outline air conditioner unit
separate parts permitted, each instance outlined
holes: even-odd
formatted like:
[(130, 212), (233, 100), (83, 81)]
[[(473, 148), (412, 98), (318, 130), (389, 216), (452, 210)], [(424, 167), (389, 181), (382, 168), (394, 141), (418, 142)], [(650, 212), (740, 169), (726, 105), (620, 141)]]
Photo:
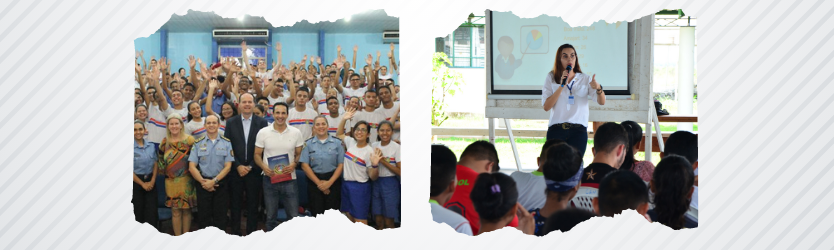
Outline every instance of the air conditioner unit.
[(397, 30), (393, 31), (384, 31), (383, 34), (383, 43), (387, 44), (390, 43), (399, 43), (399, 31)]
[(246, 41), (255, 40), (267, 40), (269, 37), (269, 29), (214, 29), (213, 32), (213, 37), (217, 40), (248, 40)]

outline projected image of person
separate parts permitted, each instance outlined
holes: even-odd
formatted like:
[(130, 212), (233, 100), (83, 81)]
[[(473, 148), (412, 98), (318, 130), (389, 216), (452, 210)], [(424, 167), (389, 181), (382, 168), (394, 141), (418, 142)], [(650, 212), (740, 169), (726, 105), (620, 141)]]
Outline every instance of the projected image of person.
[(494, 69), (498, 76), (506, 80), (511, 78), (514, 74), (515, 69), (521, 66), (524, 53), (517, 61), (513, 54), (514, 43), (512, 39), (508, 36), (502, 36), (498, 41), (498, 48), (499, 54), (494, 61)]
[(595, 75), (591, 76), (582, 73), (575, 49), (571, 44), (564, 44), (559, 47), (557, 51), (553, 69), (547, 75), (542, 90), (542, 102), (544, 110), (550, 112), (549, 127), (546, 135), (547, 139), (560, 139), (575, 147), (581, 155), (585, 154), (588, 139), (587, 130), (587, 125), (589, 121), (589, 101), (592, 100), (603, 106), (606, 99), (602, 87), (595, 79)]

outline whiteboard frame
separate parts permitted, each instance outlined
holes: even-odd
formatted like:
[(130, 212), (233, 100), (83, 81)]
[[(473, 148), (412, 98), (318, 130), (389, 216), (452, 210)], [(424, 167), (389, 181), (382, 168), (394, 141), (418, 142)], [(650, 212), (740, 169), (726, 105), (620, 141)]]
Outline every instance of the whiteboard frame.
[[(652, 86), (653, 64), (654, 13), (628, 23), (628, 81), (629, 87), (632, 91), (632, 95), (628, 96), (622, 95), (607, 95), (606, 105), (599, 105), (593, 102), (589, 102), (589, 120), (602, 122), (609, 121), (647, 121), (651, 118), (649, 113), (650, 103), (653, 99), (651, 92)], [(532, 95), (514, 94), (510, 95), (492, 94), (491, 90), (492, 76), (492, 63), (486, 59), (486, 80), (485, 85), (487, 96), (485, 111), (485, 118), (528, 119), (548, 120), (550, 113), (541, 107), (541, 95)], [(489, 12), (492, 10), (486, 10), (486, 24), (491, 25)], [(491, 29), (485, 27), (486, 37), (490, 37)], [(487, 38), (485, 42), (487, 47), (491, 47), (491, 41)], [(491, 51), (487, 50), (486, 58), (491, 58)]]

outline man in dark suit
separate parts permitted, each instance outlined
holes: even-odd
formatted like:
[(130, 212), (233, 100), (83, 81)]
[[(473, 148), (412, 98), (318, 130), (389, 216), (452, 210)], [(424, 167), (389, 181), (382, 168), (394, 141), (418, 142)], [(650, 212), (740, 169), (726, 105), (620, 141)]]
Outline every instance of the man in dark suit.
[[(266, 120), (253, 114), (254, 106), (254, 96), (248, 93), (241, 95), (239, 108), (241, 114), (228, 119), (224, 136), (231, 141), (234, 155), (234, 160), (230, 177), (231, 218), (232, 234), (237, 235), (247, 235), (257, 229), (258, 209), (262, 188), (262, 171), (259, 167), (255, 167), (254, 159), (255, 142), (258, 131), (268, 125)], [(241, 201), (245, 190), (246, 197), (247, 220), (245, 234), (241, 234)]]

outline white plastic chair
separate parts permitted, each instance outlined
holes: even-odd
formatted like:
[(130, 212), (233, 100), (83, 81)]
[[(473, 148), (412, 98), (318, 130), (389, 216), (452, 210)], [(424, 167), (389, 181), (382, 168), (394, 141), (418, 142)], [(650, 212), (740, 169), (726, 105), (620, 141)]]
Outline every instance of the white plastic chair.
[(580, 187), (575, 196), (571, 201), (571, 202), (574, 207), (594, 212), (593, 204), (592, 199), (598, 196), (598, 189), (590, 187)]

